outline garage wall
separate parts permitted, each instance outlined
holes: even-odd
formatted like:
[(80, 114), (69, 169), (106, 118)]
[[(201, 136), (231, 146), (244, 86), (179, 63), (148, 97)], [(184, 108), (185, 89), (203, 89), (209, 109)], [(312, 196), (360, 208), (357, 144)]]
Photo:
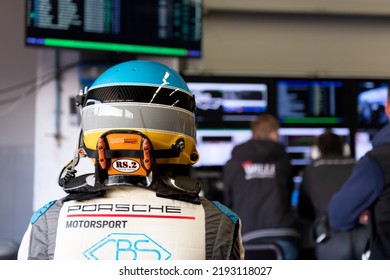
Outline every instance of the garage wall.
[(204, 55), (202, 59), (189, 61), (185, 67), (186, 73), (197, 74), (208, 74), (277, 75), (318, 77), (335, 76), (364, 77), (388, 77), (390, 73), (390, 38), (389, 34), (390, 18), (390, 4), (385, 1), (354, 1), (350, 0), (336, 1), (230, 1), (206, 0), (204, 18), (204, 38), (203, 43)]
[(24, 0), (2, 0), (0, 4), (0, 32), (2, 40), (0, 46), (0, 137), (0, 240), (6, 239), (19, 242), (29, 221), (32, 214), (33, 181), (34, 173), (34, 147), (35, 99), (34, 90), (36, 74), (36, 50), (25, 48), (23, 43), (24, 29), (23, 13), (24, 9)]

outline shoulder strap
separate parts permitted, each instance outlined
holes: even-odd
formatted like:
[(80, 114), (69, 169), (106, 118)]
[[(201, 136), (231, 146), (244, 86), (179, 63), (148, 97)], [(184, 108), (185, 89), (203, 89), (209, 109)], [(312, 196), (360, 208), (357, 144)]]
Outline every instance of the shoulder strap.
[(58, 200), (50, 203), (46, 205), (37, 211), (34, 215), (31, 221), (32, 226), (31, 233), (28, 260), (52, 260), (54, 257), (55, 243), (56, 239), (58, 218), (60, 210), (63, 204), (63, 200)]
[(219, 260), (240, 259), (242, 251), (242, 247), (238, 243), (242, 241), (239, 237), (240, 232), (239, 230), (240, 224), (238, 216), (225, 206), (217, 202), (212, 202), (202, 197), (201, 202), (205, 209), (206, 227), (206, 259), (211, 260)]

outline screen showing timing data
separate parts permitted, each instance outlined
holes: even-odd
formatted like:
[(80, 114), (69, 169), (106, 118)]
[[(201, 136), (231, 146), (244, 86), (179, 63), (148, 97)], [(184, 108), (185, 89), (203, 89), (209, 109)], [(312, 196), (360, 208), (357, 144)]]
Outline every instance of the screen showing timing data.
[(346, 110), (344, 106), (346, 95), (345, 89), (343, 81), (331, 80), (278, 80), (276, 85), (277, 107), (277, 114), (282, 124), (292, 124), (297, 125), (301, 124), (330, 125), (345, 124)]

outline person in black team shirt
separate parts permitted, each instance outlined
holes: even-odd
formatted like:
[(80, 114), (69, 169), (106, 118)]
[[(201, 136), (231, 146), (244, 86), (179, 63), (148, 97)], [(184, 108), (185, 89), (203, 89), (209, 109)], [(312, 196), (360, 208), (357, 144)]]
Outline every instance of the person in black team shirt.
[[(273, 229), (284, 229), (291, 234), (295, 234), (296, 219), (291, 206), (291, 194), (293, 189), (292, 172), (289, 158), (283, 145), (278, 142), (279, 137), (278, 130), (280, 125), (277, 119), (273, 115), (267, 113), (259, 115), (251, 124), (252, 134), (251, 139), (246, 142), (234, 147), (231, 157), (224, 167), (223, 173), (224, 193), (224, 203), (240, 216), (242, 223), (242, 235), (256, 231), (269, 232)], [(294, 259), (298, 258), (298, 245), (287, 238), (268, 238), (279, 245), (283, 249), (284, 259)]]
[(307, 220), (309, 225), (309, 233), (311, 244), (315, 249), (315, 254), (317, 259), (333, 259), (337, 260), (346, 259), (361, 259), (365, 249), (368, 238), (368, 231), (366, 226), (361, 225), (354, 230), (349, 232), (342, 232), (330, 229), (327, 222), (328, 214), (327, 209), (329, 201), (334, 193), (338, 191), (351, 174), (352, 170), (356, 163), (355, 159), (350, 157), (349, 148), (344, 142), (341, 137), (329, 130), (319, 136), (316, 140), (316, 144), (313, 148), (316, 153), (312, 152), (313, 162), (303, 170), (301, 187), (300, 187), (298, 208), (300, 216), (305, 220)]

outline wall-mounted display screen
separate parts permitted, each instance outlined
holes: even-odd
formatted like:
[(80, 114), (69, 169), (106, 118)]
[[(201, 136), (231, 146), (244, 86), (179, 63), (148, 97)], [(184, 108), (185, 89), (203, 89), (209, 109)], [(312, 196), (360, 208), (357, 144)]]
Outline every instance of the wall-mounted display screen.
[(358, 129), (355, 133), (354, 141), (355, 143), (355, 158), (358, 160), (363, 156), (369, 151), (372, 149), (372, 140), (375, 135), (378, 131), (378, 129), (374, 129), (370, 128), (372, 129)]
[(29, 46), (38, 46), (119, 52), (186, 57), (201, 57), (202, 22), (202, 0), (162, 0), (156, 1), (134, 0), (34, 0), (26, 0), (25, 29), (25, 44)]
[[(317, 137), (321, 134), (325, 132), (326, 128), (317, 128), (312, 127), (308, 128), (279, 128), (279, 137), (280, 141), (286, 148), (287, 153), (289, 154), (292, 165), (299, 166), (305, 166), (311, 163), (312, 160), (311, 155), (312, 147), (315, 143)], [(333, 128), (332, 132), (342, 137), (346, 144), (350, 144), (350, 129), (346, 128)]]
[(345, 106), (348, 99), (348, 93), (345, 84), (342, 80), (327, 80), (305, 79), (285, 79), (276, 81), (277, 115), (282, 124), (289, 124), (298, 125), (302, 124), (321, 125), (341, 125), (347, 123), (346, 118), (348, 113)]
[(230, 159), (232, 150), (235, 146), (244, 142), (251, 138), (251, 129), (197, 129), (197, 149), (200, 155), (200, 160), (193, 167), (209, 167), (213, 166), (216, 167), (220, 167), (224, 166), (226, 162)]
[[(250, 129), (227, 129), (217, 128), (213, 129), (197, 129), (197, 148), (200, 155), (200, 159), (193, 167), (218, 166), (223, 166), (230, 159), (232, 149), (237, 145), (245, 142), (250, 139), (252, 134)], [(304, 128), (279, 128), (279, 142), (285, 146), (291, 160), (291, 164), (295, 166), (302, 167), (311, 163), (311, 151), (312, 147), (315, 143), (316, 137), (325, 132), (326, 128), (302, 127)], [(343, 138), (344, 142), (349, 145), (350, 143), (350, 129), (346, 128), (334, 128), (332, 131)]]
[(366, 81), (361, 81), (357, 82), (357, 110), (358, 124), (361, 126), (373, 126), (378, 127), (388, 123), (388, 118), (385, 112), (385, 103), (387, 99), (388, 93), (388, 81), (370, 80)]
[(221, 127), (222, 125), (226, 127), (241, 125), (249, 126), (246, 124), (251, 121), (259, 114), (267, 111), (268, 107), (268, 84), (260, 82), (229, 82), (228, 78), (225, 82), (191, 81), (187, 81), (188, 87), (195, 96), (197, 111), (197, 119), (199, 127), (206, 127), (210, 126)]

